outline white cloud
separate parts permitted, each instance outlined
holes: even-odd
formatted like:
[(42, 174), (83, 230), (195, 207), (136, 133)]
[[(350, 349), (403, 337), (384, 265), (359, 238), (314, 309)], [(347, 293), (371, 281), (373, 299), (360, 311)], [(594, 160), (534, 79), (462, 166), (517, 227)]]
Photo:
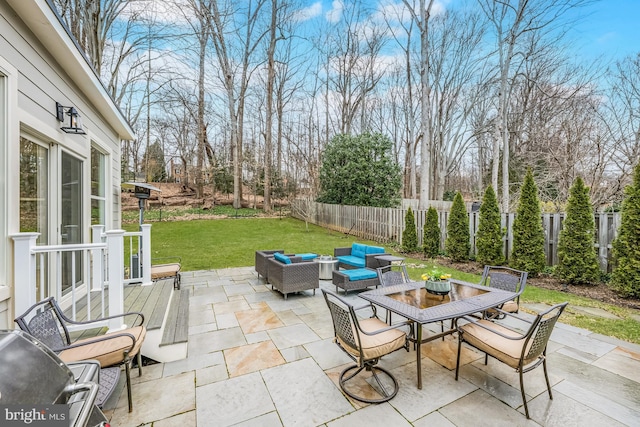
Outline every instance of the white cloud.
[(341, 19), (344, 8), (344, 4), (342, 0), (334, 0), (332, 3), (332, 8), (325, 15), (328, 22), (335, 23)]
[(318, 16), (322, 13), (322, 1), (318, 1), (313, 4), (305, 8), (299, 10), (295, 13), (293, 17), (294, 21), (299, 22), (305, 22)]

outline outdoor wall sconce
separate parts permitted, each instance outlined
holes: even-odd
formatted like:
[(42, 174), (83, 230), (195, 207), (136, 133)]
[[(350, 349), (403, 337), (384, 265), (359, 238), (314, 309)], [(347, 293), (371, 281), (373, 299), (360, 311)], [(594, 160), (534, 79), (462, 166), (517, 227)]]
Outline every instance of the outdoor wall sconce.
[(68, 122), (68, 126), (62, 126), (60, 129), (66, 133), (75, 134), (82, 134), (80, 135), (87, 134), (82, 127), (80, 117), (77, 111), (73, 106), (69, 107), (65, 107), (58, 102), (56, 102), (56, 116), (58, 121), (64, 123), (65, 119), (65, 114), (69, 116)]

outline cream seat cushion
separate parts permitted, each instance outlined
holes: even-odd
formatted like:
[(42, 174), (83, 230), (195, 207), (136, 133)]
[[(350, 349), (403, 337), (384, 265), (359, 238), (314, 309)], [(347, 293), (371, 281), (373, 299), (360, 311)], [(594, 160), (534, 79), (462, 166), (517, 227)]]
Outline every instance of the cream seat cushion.
[[(363, 354), (365, 360), (370, 360), (375, 359), (401, 348), (405, 345), (406, 337), (406, 333), (398, 329), (393, 329), (374, 335), (367, 335), (360, 332), (361, 345)], [(372, 332), (390, 327), (389, 325), (376, 318), (367, 318), (359, 321), (361, 329), (367, 332)], [(338, 339), (341, 346), (354, 356), (359, 359), (360, 353), (357, 348), (352, 347), (339, 338)], [(354, 337), (357, 335), (354, 330)]]
[(128, 357), (132, 358), (138, 353), (146, 335), (146, 327), (142, 326), (129, 328), (109, 334), (79, 340), (72, 343), (74, 345), (85, 343), (89, 343), (99, 338), (107, 338), (111, 335), (113, 335), (113, 338), (65, 350), (58, 355), (62, 361), (69, 362), (92, 359), (100, 361), (101, 367), (106, 367), (122, 363), (124, 358), (124, 351), (130, 348), (132, 341), (129, 336), (115, 336), (123, 334), (132, 334), (136, 341), (135, 344)]
[(179, 273), (181, 268), (181, 264), (177, 263), (170, 263), (168, 264), (164, 264), (156, 265), (151, 267), (151, 279), (154, 280), (175, 276)]
[[(515, 369), (518, 368), (524, 342), (524, 339), (513, 340), (505, 338), (482, 327), (473, 322), (460, 327), (463, 332), (463, 339), (471, 345), (482, 351), (487, 353)], [(476, 323), (481, 323), (505, 335), (513, 337), (521, 337), (522, 335), (512, 330), (487, 320), (480, 320)], [(537, 359), (537, 354), (536, 356), (524, 361), (522, 366), (525, 366)], [(531, 339), (528, 344), (528, 348), (533, 343)]]

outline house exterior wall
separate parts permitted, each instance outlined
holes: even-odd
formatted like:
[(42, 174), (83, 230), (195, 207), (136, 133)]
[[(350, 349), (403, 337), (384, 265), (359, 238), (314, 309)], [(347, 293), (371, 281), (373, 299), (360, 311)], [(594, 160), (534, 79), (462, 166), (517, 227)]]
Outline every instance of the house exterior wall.
[[(91, 146), (105, 154), (105, 225), (107, 230), (120, 228), (120, 155), (121, 139), (131, 137), (132, 132), (117, 131), (118, 126), (130, 129), (113, 104), (102, 100), (95, 93), (107, 92), (101, 87), (90, 87), (97, 78), (74, 68), (75, 78), (70, 75), (68, 61), (57, 52), (53, 52), (41, 42), (43, 35), (38, 25), (49, 26), (60, 38), (60, 43), (69, 43), (70, 39), (56, 19), (53, 23), (48, 3), (43, 0), (0, 1), (0, 307), (0, 328), (13, 328), (12, 294), (14, 286), (21, 286), (20, 272), (13, 272), (13, 245), (11, 236), (20, 232), (20, 138), (25, 137), (43, 144), (49, 152), (48, 191), (50, 221), (49, 244), (61, 244), (57, 239), (61, 232), (56, 229), (58, 223), (61, 153), (65, 152), (82, 162), (81, 175), (81, 224), (84, 244), (91, 241)], [(59, 129), (62, 125), (56, 118), (56, 101), (65, 106), (74, 106), (80, 115), (86, 135), (68, 134)], [(105, 117), (104, 111), (115, 112), (111, 117)], [(67, 55), (74, 55), (68, 49)], [(120, 117), (119, 121), (112, 117)]]

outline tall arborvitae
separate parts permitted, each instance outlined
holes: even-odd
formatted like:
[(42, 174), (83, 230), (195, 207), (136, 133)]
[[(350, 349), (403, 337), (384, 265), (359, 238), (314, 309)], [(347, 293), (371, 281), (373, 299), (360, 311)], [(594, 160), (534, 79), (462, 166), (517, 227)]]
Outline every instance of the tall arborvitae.
[(457, 192), (454, 198), (447, 226), (447, 238), (445, 242), (446, 254), (455, 261), (465, 261), (469, 259), (470, 245), (469, 217), (460, 192)]
[(483, 264), (496, 265), (501, 265), (504, 261), (501, 222), (500, 212), (495, 193), (491, 185), (486, 189), (480, 209), (478, 230), (476, 234), (477, 261)]
[(616, 292), (625, 297), (640, 297), (640, 163), (635, 167), (633, 184), (625, 187), (625, 198), (622, 204), (621, 219), (618, 236), (613, 243), (613, 253), (617, 264), (612, 273), (610, 285)]
[(598, 281), (600, 273), (596, 251), (594, 246), (595, 222), (589, 196), (589, 189), (584, 184), (582, 179), (578, 176), (571, 188), (566, 211), (566, 215), (559, 238), (558, 251), (558, 264), (555, 271), (556, 275), (568, 284), (590, 284)]
[(534, 276), (543, 271), (545, 264), (544, 241), (544, 231), (542, 225), (541, 211), (537, 188), (530, 168), (525, 177), (520, 196), (519, 204), (517, 209), (513, 227), (513, 249), (511, 255), (510, 264), (513, 268), (529, 272), (529, 276)]
[(404, 252), (416, 252), (418, 249), (418, 243), (416, 227), (414, 215), (411, 207), (409, 207), (406, 214), (405, 219), (405, 228), (402, 235), (402, 247)]
[(440, 238), (441, 232), (438, 221), (438, 213), (434, 207), (430, 206), (427, 212), (423, 232), (423, 251), (426, 258), (434, 258), (440, 254)]

